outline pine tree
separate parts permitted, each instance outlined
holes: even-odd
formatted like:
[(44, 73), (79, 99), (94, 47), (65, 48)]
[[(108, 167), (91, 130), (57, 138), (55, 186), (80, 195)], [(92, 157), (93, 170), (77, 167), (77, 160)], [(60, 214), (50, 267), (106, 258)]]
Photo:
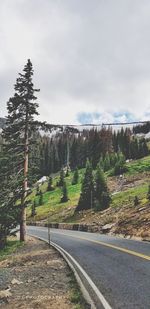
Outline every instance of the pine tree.
[(14, 85), (15, 92), (14, 96), (10, 98), (7, 104), (7, 108), (8, 112), (6, 127), (3, 131), (3, 135), (5, 142), (5, 147), (7, 151), (8, 155), (8, 175), (16, 175), (16, 179), (14, 193), (16, 188), (19, 193), (19, 197), (21, 201), (20, 214), (20, 240), (24, 241), (26, 237), (26, 209), (27, 203), (26, 199), (28, 190), (29, 160), (29, 155), (31, 147), (33, 144), (33, 136), (37, 129), (37, 121), (34, 121), (34, 116), (38, 114), (37, 110), (38, 106), (36, 99), (35, 92), (40, 90), (34, 89), (33, 82), (32, 83), (33, 69), (32, 64), (30, 60), (28, 60), (24, 68), (23, 73), (19, 73), (19, 77), (17, 78), (15, 86)]
[(1, 249), (6, 246), (7, 236), (11, 234), (11, 230), (16, 227), (19, 222), (19, 214), (18, 210), (19, 210), (18, 206), (16, 206), (16, 199), (18, 195), (16, 188), (14, 188), (14, 184), (15, 178), (7, 174), (7, 165), (8, 161), (6, 157), (8, 155), (2, 151), (1, 150), (0, 157), (0, 249)]
[(108, 171), (110, 168), (110, 161), (109, 154), (107, 153), (104, 160), (104, 171)]
[(119, 152), (118, 155), (118, 160), (115, 164), (113, 171), (113, 175), (118, 175), (122, 174), (126, 171), (125, 160), (125, 155), (124, 157), (123, 153)]
[(32, 204), (31, 213), (31, 217), (34, 217), (36, 214), (36, 205), (37, 207), (36, 202), (34, 199), (34, 202)]
[(138, 158), (140, 158), (144, 157), (144, 153), (143, 144), (142, 138), (140, 141), (139, 139), (138, 147), (139, 145), (138, 149), (139, 147), (138, 152)]
[(108, 191), (104, 192), (102, 192), (100, 204), (101, 207), (99, 208), (102, 210), (107, 209), (109, 207), (111, 200), (111, 199), (110, 195)]
[(83, 181), (82, 183), (81, 192), (78, 205), (76, 209), (76, 211), (85, 210), (83, 209), (88, 209), (92, 208), (94, 201), (94, 184), (93, 177), (92, 166), (89, 160), (87, 160), (86, 167), (86, 169)]
[(39, 184), (36, 189), (36, 196), (38, 196), (40, 191), (39, 186)]
[(99, 201), (100, 201), (102, 193), (102, 192), (106, 192), (107, 190), (107, 186), (106, 181), (104, 175), (104, 173), (100, 168), (98, 164), (96, 171), (95, 178), (95, 198)]
[(64, 183), (64, 176), (65, 178), (64, 173), (64, 169), (62, 168), (60, 172), (60, 176), (59, 180), (57, 184), (59, 187), (62, 187)]
[(123, 153), (122, 152), (118, 152), (118, 160), (121, 164), (125, 164), (125, 157)]
[(109, 205), (110, 204), (111, 200), (107, 185), (105, 178), (104, 173), (100, 168), (100, 166), (98, 165), (96, 170), (95, 179), (95, 189), (94, 193), (95, 199), (95, 204), (96, 210), (101, 210), (106, 209)]
[(74, 173), (72, 181), (72, 185), (74, 185), (78, 183), (79, 177), (78, 168), (76, 168)]
[(65, 180), (63, 183), (62, 192), (61, 203), (67, 202), (68, 200), (68, 195), (67, 188)]
[(68, 165), (67, 167), (67, 171), (66, 169), (65, 177), (68, 177), (69, 175), (70, 169)]
[(116, 163), (118, 159), (118, 158), (117, 154), (113, 152), (114, 153), (111, 153), (109, 157), (110, 157), (110, 166), (111, 168), (114, 167), (114, 166)]
[(99, 162), (99, 164), (100, 168), (104, 170), (104, 161), (103, 156), (101, 156)]
[(43, 204), (43, 194), (41, 190), (40, 189), (39, 196), (39, 206), (42, 206)]
[(53, 191), (54, 190), (52, 178), (50, 175), (48, 182), (47, 191)]
[(131, 141), (130, 146), (130, 158), (135, 159), (137, 159), (138, 158), (138, 154), (139, 150), (137, 138), (134, 137)]
[(144, 156), (150, 155), (149, 154), (149, 149), (145, 139), (143, 139), (143, 150)]

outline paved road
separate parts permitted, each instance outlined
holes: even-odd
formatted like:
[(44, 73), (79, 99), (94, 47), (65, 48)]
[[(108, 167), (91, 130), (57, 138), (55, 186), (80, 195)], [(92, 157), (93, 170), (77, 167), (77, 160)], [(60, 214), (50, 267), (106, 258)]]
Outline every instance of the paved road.
[[(60, 246), (73, 256), (76, 260), (83, 268), (93, 281), (104, 296), (105, 298), (113, 309), (150, 309), (150, 245), (149, 243), (123, 239), (114, 237), (97, 234), (72, 231), (51, 229), (51, 237), (52, 241)], [(41, 227), (28, 227), (28, 233), (34, 235), (47, 239), (47, 228)], [(98, 309), (101, 307), (97, 306)]]

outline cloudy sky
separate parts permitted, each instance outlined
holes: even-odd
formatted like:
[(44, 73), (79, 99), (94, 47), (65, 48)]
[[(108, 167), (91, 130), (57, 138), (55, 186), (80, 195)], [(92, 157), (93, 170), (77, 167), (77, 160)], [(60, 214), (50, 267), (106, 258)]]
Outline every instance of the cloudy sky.
[(18, 75), (22, 70), (28, 58), (32, 61), (34, 69), (34, 83), (36, 87), (42, 89), (38, 95), (40, 119), (52, 123), (95, 123), (119, 121), (150, 120), (150, 0), (24, 0), (0, 0), (0, 38), (1, 42), (0, 55), (0, 116), (6, 116), (6, 102), (13, 93), (13, 86)]

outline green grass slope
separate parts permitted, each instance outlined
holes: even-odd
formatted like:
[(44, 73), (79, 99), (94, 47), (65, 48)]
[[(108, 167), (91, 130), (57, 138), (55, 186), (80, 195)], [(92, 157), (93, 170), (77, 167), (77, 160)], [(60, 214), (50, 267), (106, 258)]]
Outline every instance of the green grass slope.
[[(47, 182), (46, 182), (40, 186), (40, 189), (43, 193), (43, 205), (36, 207), (36, 213), (35, 218), (31, 217), (31, 206), (35, 199), (37, 206), (39, 201), (39, 196), (36, 196), (36, 189), (34, 189), (29, 197), (30, 203), (27, 209), (27, 217), (29, 221), (34, 221), (46, 220), (50, 214), (51, 222), (73, 222), (73, 223), (77, 221), (78, 216), (74, 215), (74, 210), (78, 203), (79, 198), (81, 189), (81, 184), (84, 174), (84, 168), (79, 171), (79, 182), (76, 186), (71, 184), (73, 176), (73, 172), (70, 172), (69, 176), (65, 178), (67, 185), (69, 201), (65, 203), (60, 203), (61, 196), (62, 194), (61, 189), (56, 186), (59, 176), (57, 176), (53, 179), (53, 183), (55, 190), (47, 193)], [(149, 180), (150, 162), (150, 156), (145, 157), (145, 158), (127, 163), (128, 170), (125, 176), (129, 180), (133, 174), (134, 178), (136, 174), (143, 181), (133, 187), (129, 185), (129, 186), (116, 194), (112, 196), (112, 200), (111, 207), (121, 207), (125, 205), (134, 205), (134, 198), (136, 194), (143, 206), (147, 201), (146, 196), (148, 189)], [(114, 183), (118, 177), (114, 177)], [(109, 185), (109, 178), (108, 183)]]
[[(84, 169), (83, 169), (79, 171), (79, 183), (75, 185), (71, 184), (73, 176), (73, 172), (70, 172), (70, 175), (67, 177), (65, 179), (67, 186), (68, 194), (68, 198), (69, 198), (68, 202), (62, 203), (60, 203), (62, 192), (61, 188), (56, 186), (59, 177), (58, 176), (53, 179), (53, 184), (55, 188), (55, 190), (50, 192), (47, 192), (47, 182), (40, 186), (40, 189), (43, 193), (43, 205), (39, 206), (36, 207), (36, 211), (37, 213), (34, 219), (37, 220), (47, 219), (48, 215), (51, 214), (51, 215), (56, 214), (55, 222), (59, 221), (59, 216), (64, 209), (69, 207), (75, 209), (73, 208), (77, 205), (80, 194), (81, 188), (81, 183), (84, 172)], [(34, 189), (32, 193), (29, 197), (30, 202), (31, 201), (30, 205), (27, 210), (27, 214), (28, 218), (30, 217), (31, 213), (31, 202), (32, 204), (35, 199), (37, 206), (39, 201), (39, 196), (36, 196), (36, 189)]]
[(132, 161), (131, 162), (126, 164), (128, 170), (127, 173), (131, 175), (132, 174), (144, 172), (150, 171), (150, 156), (148, 156), (141, 159)]

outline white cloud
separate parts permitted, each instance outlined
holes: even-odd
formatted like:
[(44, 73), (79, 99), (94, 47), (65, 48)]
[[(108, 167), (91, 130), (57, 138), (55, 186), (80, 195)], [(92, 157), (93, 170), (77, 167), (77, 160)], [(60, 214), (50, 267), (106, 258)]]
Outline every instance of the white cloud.
[(150, 64), (149, 60), (150, 50), (149, 34), (150, 22), (149, 16), (150, 6), (149, 0), (117, 0), (113, 1), (85, 0), (80, 1), (72, 0), (5, 0), (0, 3), (0, 35), (1, 39), (0, 60), (0, 90), (1, 116), (6, 115), (6, 102), (13, 93), (13, 85), (17, 77), (17, 73), (21, 71), (27, 59), (31, 58), (35, 71), (34, 80), (35, 86), (41, 89), (39, 97), (41, 119), (54, 123), (73, 123), (78, 122), (78, 114), (82, 113), (101, 114), (100, 118), (92, 121), (113, 122), (115, 112), (121, 112), (120, 121), (125, 120), (127, 111), (137, 119), (149, 119), (150, 107)]

